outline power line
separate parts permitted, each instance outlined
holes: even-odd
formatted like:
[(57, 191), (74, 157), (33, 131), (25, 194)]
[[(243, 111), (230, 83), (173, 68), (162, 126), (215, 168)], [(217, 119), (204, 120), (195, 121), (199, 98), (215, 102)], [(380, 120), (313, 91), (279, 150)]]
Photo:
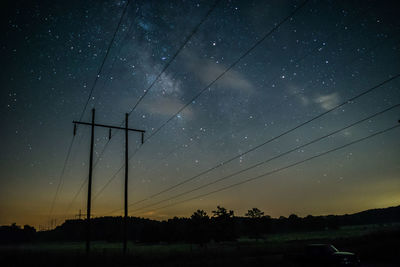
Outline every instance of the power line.
[(213, 191), (203, 194), (178, 202), (172, 203), (159, 208), (153, 209), (153, 211), (163, 209), (180, 204), (187, 202), (213, 194), (235, 187), (265, 177), (290, 168), (295, 166), (320, 157), (331, 153), (347, 147), (366, 140), (385, 133), (400, 127), (400, 125), (396, 125), (386, 129), (367, 136), (346, 144), (327, 151), (319, 154), (297, 162), (288, 165), (260, 175), (247, 179)]
[[(79, 195), (87, 181), (88, 181), (88, 177), (87, 177), (83, 179), (81, 185), (71, 201), (67, 208), (65, 212), (67, 214), (76, 199)], [(93, 170), (96, 168), (99, 162), (104, 154), (106, 149), (110, 142), (111, 138), (109, 138), (104, 146), (97, 159), (93, 166)], [(97, 196), (97, 194), (94, 198), (93, 196), (93, 201)], [(122, 170), (123, 165), (120, 169), (119, 171)], [(112, 138), (113, 134), (113, 132), (111, 135)]]
[[(123, 47), (122, 43), (123, 43), (128, 40), (129, 37), (133, 27), (135, 25), (135, 21), (137, 17), (135, 17), (130, 24), (130, 25), (126, 33), (124, 38), (120, 38), (123, 40), (120, 40), (121, 45), (119, 47), (118, 51), (114, 57), (112, 62), (111, 67), (107, 75), (106, 76), (110, 77), (113, 70), (118, 57), (121, 53), (121, 51)], [(109, 79), (104, 79), (102, 86), (100, 90), (101, 91), (104, 89)], [(100, 102), (101, 96), (103, 95), (100, 95), (98, 101), (97, 99), (96, 103)], [(136, 14), (138, 10), (137, 8), (136, 12)], [(121, 125), (123, 124), (122, 122)]]
[(136, 202), (131, 204), (132, 205), (138, 204), (142, 202), (150, 199), (167, 192), (189, 182), (220, 167), (229, 163), (236, 159), (237, 159), (275, 140), (279, 139), (279, 138), (292, 132), (305, 125), (310, 123), (331, 112), (347, 104), (352, 102), (358, 98), (371, 92), (397, 78), (400, 76), (400, 73), (360, 93), (355, 96), (348, 99), (326, 111), (321, 113), (318, 115), (290, 129), (252, 148), (229, 159), (222, 162), (196, 175), (182, 181), (174, 185), (167, 188)]
[(69, 145), (67, 152), (66, 158), (65, 158), (61, 173), (60, 172), (59, 181), (56, 190), (55, 194), (52, 201), (50, 210), (48, 218), (50, 220), (53, 214), (53, 211), (56, 200), (60, 190), (63, 178), (66, 168), (68, 160), (70, 156), (71, 151), (75, 138), (75, 136), (73, 136)]
[[(87, 100), (84, 106), (84, 108), (81, 114), (80, 119), (81, 120), (84, 114), (91, 97), (98, 80), (99, 77), (112, 45), (123, 18), (129, 4), (130, 0), (127, 0), (127, 4), (126, 4), (114, 33), (107, 50), (100, 67), (98, 73), (95, 78), (95, 80), (92, 86)], [(73, 137), (68, 148), (67, 156), (66, 156), (61, 173), (59, 178), (59, 182), (57, 187), (55, 195), (52, 202), (49, 217), (49, 219), (52, 215), (55, 203), (56, 200), (60, 190), (67, 163), (68, 162), (71, 151), (75, 138), (76, 137)]]
[[(175, 148), (171, 150), (163, 156), (161, 156), (163, 157), (157, 160), (160, 162), (162, 162), (168, 158), (173, 154), (179, 150), (182, 149), (187, 149), (196, 142), (192, 142), (188, 145), (182, 145)], [(235, 135), (239, 135), (242, 133), (247, 129), (244, 128), (235, 133), (237, 134)], [(188, 138), (189, 142), (191, 140), (195, 140), (196, 138), (196, 134), (191, 136)], [(218, 141), (225, 138), (222, 137), (218, 137), (217, 141)], [(228, 133), (224, 134), (225, 137), (231, 134), (229, 131)]]
[(93, 200), (95, 200), (107, 187), (117, 176), (118, 173), (124, 168), (125, 164), (121, 164), (123, 165), (117, 170), (117, 173), (116, 171), (107, 182), (96, 194), (95, 196), (94, 194)]
[[(220, 1), (221, 0), (216, 0), (206, 14), (201, 20), (195, 27), (192, 31), (185, 39), (185, 40), (171, 58), (167, 63), (149, 86), (139, 98), (135, 105), (133, 107), (128, 114), (130, 115), (136, 108), (143, 99), (155, 84), (161, 76), (175, 59), (183, 49), (189, 41), (196, 33), (200, 27), (206, 20), (210, 15)], [(116, 174), (121, 170), (122, 170), (123, 166), (112, 176), (111, 180), (115, 178)], [(105, 184), (107, 185), (111, 182), (110, 181)], [(104, 191), (103, 187), (100, 191)]]
[[(120, 44), (118, 51), (114, 57), (112, 62), (110, 70), (109, 70), (107, 75), (105, 75), (105, 77), (109, 77), (111, 74), (114, 68), (116, 60), (120, 54), (123, 46), (121, 45)], [(132, 21), (127, 31), (126, 32), (125, 36), (122, 40), (121, 43), (125, 42), (128, 38), (131, 31), (134, 25), (134, 21)], [(103, 79), (103, 83), (100, 89), (101, 92), (105, 87), (109, 79)], [(108, 140), (103, 149), (101, 153), (102, 155), (109, 142), (109, 140)], [(101, 94), (95, 103), (99, 103), (102, 96)], [(112, 133), (112, 137), (114, 134), (115, 133)], [(81, 117), (82, 119), (82, 116)]]
[[(124, 166), (124, 164), (121, 165), (121, 166), (110, 178), (96, 194), (93, 198), (94, 201), (107, 187), (117, 176), (119, 172), (123, 170)], [(139, 149), (142, 144), (135, 150), (134, 151), (131, 156), (130, 156), (128, 161), (133, 157), (134, 157), (139, 150)]]
[(168, 62), (164, 66), (162, 70), (153, 81), (140, 97), (136, 103), (128, 114), (131, 114), (136, 108), (143, 99), (158, 80), (161, 76), (175, 59), (181, 51), (186, 45), (192, 37), (206, 20), (210, 15), (220, 1), (221, 0), (216, 0), (206, 14), (202, 19), (196, 26), (191, 33), (187, 36), (185, 40), (178, 49)]
[[(340, 31), (337, 31), (332, 33), (327, 37), (325, 42), (330, 42), (328, 41), (340, 32), (347, 29), (350, 26), (356, 23), (357, 21), (358, 20), (354, 19), (345, 27), (341, 28)], [(294, 62), (292, 62), (292, 64), (296, 64), (302, 61), (315, 52), (320, 48), (320, 45), (316, 45), (310, 52), (306, 54), (302, 57), (298, 59)], [(174, 149), (167, 153), (167, 155), (162, 158), (161, 161), (168, 157), (170, 155), (178, 150), (182, 149), (182, 147), (178, 147)], [(267, 110), (268, 113), (272, 110), (273, 110), (282, 104), (284, 104), (282, 103), (288, 99), (286, 97), (284, 100), (277, 104)], [(374, 50), (382, 44), (382, 42), (378, 42), (378, 43), (369, 49), (370, 50), (364, 53), (366, 53), (370, 52)], [(353, 63), (355, 61), (361, 57), (358, 56), (356, 57), (345, 64), (346, 66)], [(279, 74), (275, 75), (267, 84), (271, 83), (273, 81), (279, 77)], [(299, 94), (298, 92), (288, 97), (294, 97)], [(369, 7), (365, 12), (372, 8), (373, 7)], [(193, 142), (189, 144), (189, 146), (193, 144)], [(395, 36), (393, 36), (388, 39), (391, 39)], [(190, 137), (189, 140), (191, 139)]]
[[(88, 177), (87, 177), (85, 178), (84, 178), (79, 189), (74, 196), (67, 208), (65, 212), (66, 215), (72, 206), (74, 202), (79, 195), (82, 190), (88, 179)], [(95, 163), (94, 164), (93, 169), (95, 169), (103, 154), (105, 150), (103, 149), (101, 153), (98, 157)], [(109, 144), (110, 140), (109, 138), (106, 144), (106, 145)], [(94, 198), (93, 199), (94, 201)]]
[(263, 161), (252, 165), (246, 168), (228, 175), (195, 188), (173, 196), (168, 198), (139, 208), (132, 211), (132, 212), (144, 209), (155, 206), (164, 202), (166, 202), (180, 197), (199, 190), (209, 186), (228, 179), (232, 177), (265, 164), (274, 160), (280, 158), (298, 150), (320, 141), (336, 134), (343, 131), (356, 125), (364, 122), (380, 115), (396, 108), (400, 107), (400, 104), (396, 104), (374, 114), (350, 124), (323, 136), (317, 138), (311, 141), (282, 153), (267, 159)]
[[(169, 157), (170, 155), (179, 150), (183, 148), (187, 148), (191, 146), (195, 142), (191, 142), (188, 146), (184, 147), (180, 146), (176, 148), (173, 149), (160, 159), (158, 160), (162, 161)], [(314, 53), (320, 46), (321, 45), (318, 45), (308, 53), (294, 62), (294, 64), (299, 63), (310, 55)], [(283, 104), (288, 98), (285, 98), (271, 107), (266, 110), (265, 113), (266, 113), (270, 112)], [(366, 51), (363, 53), (368, 53), (373, 51), (377, 48), (382, 44), (382, 42), (378, 42)], [(360, 59), (360, 56), (356, 56), (345, 64), (343, 65), (347, 66), (354, 63), (357, 59)], [(297, 92), (289, 96), (289, 98), (297, 96), (301, 92)], [(279, 76), (276, 76), (272, 79), (271, 79), (269, 83), (266, 84), (269, 84)], [(332, 33), (330, 37), (328, 37), (328, 39), (338, 33), (339, 32), (334, 32), (336, 33)], [(194, 139), (196, 139), (193, 137), (189, 137), (189, 140)], [(312, 85), (310, 85), (306, 87), (302, 90), (306, 89)], [(395, 36), (393, 36), (388, 39), (391, 39)], [(242, 132), (246, 129), (242, 129), (241, 132)], [(354, 22), (350, 24), (352, 24), (356, 21), (352, 21)], [(344, 70), (345, 72), (345, 69), (341, 69)]]
[[(145, 138), (145, 142), (146, 142), (155, 135), (167, 124), (194, 101), (205, 91), (216, 82), (223, 76), (228, 72), (240, 61), (245, 57), (274, 32), (284, 23), (297, 13), (302, 7), (304, 7), (309, 0), (306, 0), (297, 7), (286, 17), (278, 23), (259, 40), (254, 44), (247, 50), (226, 69), (219, 75), (210, 83), (200, 91), (187, 103), (182, 107), (173, 115), (158, 128), (152, 133), (147, 137)], [(109, 179), (106, 185), (110, 184), (112, 180), (114, 180), (117, 174), (122, 170), (123, 166)], [(129, 160), (136, 154), (138, 150), (141, 146), (138, 147), (130, 157)], [(104, 189), (102, 187), (102, 192)]]
[(244, 53), (237, 59), (227, 68), (211, 82), (205, 87), (201, 90), (189, 101), (183, 106), (173, 115), (159, 127), (149, 136), (144, 140), (146, 141), (156, 134), (167, 124), (172, 120), (180, 113), (195, 101), (199, 97), (209, 88), (228, 72), (238, 63), (245, 57), (249, 54), (259, 45), (274, 32), (283, 24), (297, 13), (309, 0), (305, 0), (304, 2), (300, 4), (297, 8), (281, 21), (278, 23), (268, 32), (259, 40), (254, 44)]
[[(286, 98), (272, 106), (268, 109), (266, 111), (267, 113), (270, 112), (283, 104), (288, 98), (295, 97), (300, 94), (301, 94), (299, 90), (298, 92), (295, 93)], [(379, 47), (382, 43), (383, 42), (379, 42), (373, 46), (367, 51), (364, 53), (370, 53), (372, 52)], [(352, 64), (360, 58), (359, 55), (343, 65), (347, 67), (351, 64)], [(340, 70), (346, 71), (345, 67)], [(310, 85), (306, 87), (303, 89), (307, 89)], [(391, 39), (393, 38), (388, 38)], [(273, 81), (272, 79), (271, 82)]]
[[(143, 136), (146, 130), (142, 130), (128, 127), (128, 113), (125, 114), (125, 127), (121, 127), (110, 125), (95, 123), (95, 110), (93, 107), (92, 112), (92, 118), (91, 122), (73, 121), (74, 125), (79, 124), (89, 126), (91, 126), (91, 134), (90, 143), (91, 141), (89, 160), (89, 173), (88, 186), (87, 209), (87, 215), (86, 219), (87, 227), (86, 232), (87, 236), (86, 241), (86, 251), (89, 252), (91, 239), (90, 236), (90, 232), (91, 205), (92, 199), (91, 195), (92, 191), (93, 164), (94, 131), (96, 127), (109, 128), (109, 138), (111, 138), (111, 129), (121, 130), (125, 130), (125, 198), (124, 196), (125, 202), (124, 229), (124, 235), (126, 238), (127, 228), (128, 204), (128, 147), (129, 149), (128, 140), (129, 140), (128, 135), (129, 132), (137, 132), (141, 133), (141, 139), (143, 143)], [(125, 255), (127, 246), (127, 240), (128, 239), (124, 238), (124, 244), (123, 249)], [(74, 129), (74, 135), (77, 133)]]
[[(190, 40), (196, 33), (200, 27), (206, 20), (210, 15), (220, 1), (221, 0), (216, 0), (206, 14), (201, 20), (195, 27), (190, 34), (186, 37), (184, 41), (168, 62), (166, 63), (161, 71), (156, 77), (150, 85), (145, 89), (143, 94), (140, 96), (138, 100), (128, 114), (130, 115), (136, 108), (143, 99), (152, 88), (158, 80), (162, 75), (183, 49)], [(121, 126), (123, 123), (122, 121)]]
[[(166, 70), (179, 54), (190, 40), (197, 32), (198, 30), (201, 26), (207, 19), (218, 4), (221, 0), (216, 0), (205, 15), (201, 20), (195, 27), (191, 32), (185, 39), (185, 40), (171, 58), (165, 65), (161, 71), (149, 86), (139, 98), (138, 100), (131, 110), (128, 114), (132, 113), (147, 94)], [(98, 195), (102, 193), (109, 184), (115, 179), (117, 174), (122, 170), (124, 166), (123, 165), (116, 171), (118, 172), (114, 173), (108, 181), (99, 191), (94, 197), (94, 199), (98, 197)], [(136, 154), (137, 150), (138, 149), (136, 149), (130, 158), (131, 158)]]
[[(175, 59), (181, 51), (186, 45), (196, 32), (197, 32), (201, 25), (202, 25), (212, 12), (220, 1), (221, 0), (216, 0), (206, 14), (202, 19), (195, 27), (192, 31), (185, 39), (185, 40), (178, 49), (175, 53), (163, 68), (150, 85), (145, 91), (144, 89), (144, 94), (141, 95), (138, 100), (134, 106), (130, 111), (128, 114), (130, 115), (136, 108), (143, 99), (151, 89), (161, 76)], [(121, 125), (123, 125), (123, 122), (121, 122)]]
[[(294, 62), (291, 63), (294, 64), (298, 63), (302, 61), (309, 56), (316, 52), (319, 47), (320, 49), (320, 45), (318, 44), (308, 53), (307, 53), (302, 57), (299, 58)], [(344, 27), (337, 31), (333, 32), (327, 37), (325, 42), (330, 42), (328, 41), (340, 32), (347, 29)], [(171, 154), (178, 150), (182, 148), (183, 147), (180, 147), (173, 149), (171, 152), (167, 153), (167, 155), (160, 160), (163, 160)], [(347, 27), (356, 23), (357, 21), (357, 17), (355, 17), (348, 25)], [(267, 83), (267, 84), (271, 83), (274, 80), (279, 77), (279, 74), (278, 74)], [(366, 9), (368, 10), (372, 7), (370, 7)], [(358, 56), (356, 59), (359, 58)], [(188, 138), (191, 139), (192, 137)]]
[(81, 115), (79, 119), (79, 121), (81, 121), (85, 112), (92, 95), (92, 94), (97, 83), (104, 66), (105, 63), (115, 39), (117, 33), (122, 22), (124, 16), (127, 10), (128, 5), (129, 7), (130, 0), (127, 0), (127, 2), (124, 8), (117, 26), (113, 34), (111, 41), (110, 41), (104, 57), (101, 64), (90, 91), (89, 94), (88, 98), (86, 102), (83, 110)]
[[(68, 206), (65, 213), (68, 213), (72, 205), (82, 190), (85, 184), (88, 179), (88, 177), (87, 177), (82, 180), (82, 183), (72, 200)], [(117, 58), (121, 52), (122, 48), (122, 45), (120, 45), (117, 53), (113, 60), (112, 64), (107, 76), (110, 76), (111, 73), (114, 68), (115, 64)], [(93, 167), (93, 169), (95, 169), (97, 165), (97, 164), (104, 153), (111, 139), (108, 139), (96, 161)], [(123, 43), (127, 40), (132, 29), (134, 24), (134, 21), (132, 21), (124, 37), (121, 42)], [(108, 79), (104, 79), (101, 89), (102, 91), (106, 85), (109, 80)], [(113, 137), (114, 133), (112, 133)], [(99, 102), (99, 100), (96, 101)]]

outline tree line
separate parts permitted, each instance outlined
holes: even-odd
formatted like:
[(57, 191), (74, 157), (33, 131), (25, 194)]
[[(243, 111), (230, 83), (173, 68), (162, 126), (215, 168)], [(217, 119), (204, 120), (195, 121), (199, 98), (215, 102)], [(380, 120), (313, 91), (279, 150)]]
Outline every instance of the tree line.
[[(249, 209), (244, 217), (235, 216), (234, 211), (218, 206), (209, 214), (203, 210), (197, 210), (189, 217), (174, 218), (162, 221), (133, 217), (128, 217), (128, 240), (135, 242), (149, 243), (162, 242), (172, 243), (177, 242), (187, 242), (203, 245), (213, 240), (214, 242), (232, 241), (240, 237), (245, 237), (257, 239), (265, 237), (273, 233), (309, 231), (316, 231), (334, 229), (347, 225), (400, 222), (400, 206), (383, 209), (370, 210), (350, 215), (307, 216), (302, 218), (294, 214), (287, 217), (272, 218), (257, 208)], [(61, 225), (52, 230), (37, 232), (33, 227), (26, 225), (22, 228), (14, 224), (10, 226), (0, 226), (0, 243), (10, 243), (44, 241), (83, 241), (85, 237), (86, 225), (85, 220), (79, 219), (67, 220)], [(122, 240), (123, 230), (123, 217), (99, 217), (92, 219), (91, 234), (93, 240), (98, 240), (114, 242)]]

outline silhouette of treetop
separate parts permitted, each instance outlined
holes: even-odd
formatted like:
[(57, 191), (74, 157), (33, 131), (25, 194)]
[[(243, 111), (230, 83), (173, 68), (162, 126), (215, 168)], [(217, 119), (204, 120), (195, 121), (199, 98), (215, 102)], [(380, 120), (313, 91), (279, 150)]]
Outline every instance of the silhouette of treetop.
[(208, 220), (209, 218), (209, 217), (205, 211), (200, 209), (196, 211), (191, 215), (191, 219), (195, 221), (200, 220)]
[(233, 218), (234, 216), (234, 212), (233, 210), (229, 210), (229, 212), (226, 208), (218, 206), (217, 205), (217, 210), (214, 210), (212, 211), (213, 215), (214, 218), (225, 219)]
[(249, 211), (244, 215), (247, 217), (254, 219), (258, 218), (262, 218), (264, 216), (264, 212), (263, 212), (257, 208), (252, 208), (251, 210), (247, 210)]

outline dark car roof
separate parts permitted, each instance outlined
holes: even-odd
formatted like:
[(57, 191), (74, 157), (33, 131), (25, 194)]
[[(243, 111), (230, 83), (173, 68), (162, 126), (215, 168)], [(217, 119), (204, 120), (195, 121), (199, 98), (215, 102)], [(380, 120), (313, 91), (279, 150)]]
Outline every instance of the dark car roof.
[(347, 256), (353, 256), (356, 254), (349, 252), (335, 252), (334, 255)]

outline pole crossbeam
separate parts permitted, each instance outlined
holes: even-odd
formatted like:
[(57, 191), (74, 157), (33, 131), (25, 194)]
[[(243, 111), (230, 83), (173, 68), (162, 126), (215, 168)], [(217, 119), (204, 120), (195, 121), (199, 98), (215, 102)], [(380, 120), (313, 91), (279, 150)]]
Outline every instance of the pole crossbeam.
[(95, 127), (101, 127), (110, 129), (109, 138), (111, 138), (111, 129), (124, 130), (125, 132), (125, 178), (124, 201), (124, 222), (123, 229), (124, 233), (123, 244), (123, 251), (125, 255), (127, 251), (127, 233), (128, 211), (128, 146), (128, 135), (129, 131), (141, 132), (141, 138), (142, 144), (144, 141), (144, 136), (145, 130), (136, 129), (128, 128), (128, 118), (129, 114), (126, 112), (125, 121), (125, 127), (121, 127), (109, 125), (95, 123), (95, 109), (92, 109), (92, 122), (73, 121), (74, 127), (73, 135), (76, 135), (77, 128), (76, 125), (79, 124), (91, 126), (91, 134), (90, 155), (89, 168), (88, 191), (87, 205), (86, 232), (86, 252), (89, 253), (90, 249), (90, 236), (91, 202), (92, 198), (91, 195), (92, 187), (93, 159), (94, 131)]
[[(94, 126), (107, 128), (114, 129), (133, 131), (144, 133), (147, 132), (144, 130), (136, 129), (132, 128), (128, 128), (116, 126), (101, 124), (95, 123)], [(92, 125), (92, 123), (86, 122), (77, 121), (73, 121), (74, 125), (75, 124)]]

